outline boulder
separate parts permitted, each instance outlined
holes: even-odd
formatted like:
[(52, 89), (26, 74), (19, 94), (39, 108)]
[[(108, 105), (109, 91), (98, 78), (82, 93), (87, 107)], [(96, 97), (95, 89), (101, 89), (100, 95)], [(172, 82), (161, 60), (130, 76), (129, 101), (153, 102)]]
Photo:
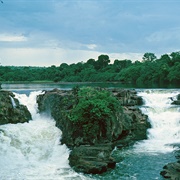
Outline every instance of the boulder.
[(180, 95), (179, 93), (176, 97), (176, 100), (173, 100), (173, 98), (170, 98), (174, 101), (170, 104), (176, 105), (180, 105)]
[(180, 100), (180, 94), (177, 95), (177, 100)]
[[(84, 125), (80, 124), (73, 123), (69, 118), (69, 114), (74, 105), (77, 103), (77, 96), (74, 95), (73, 91), (68, 91), (55, 89), (51, 91), (45, 91), (45, 93), (38, 96), (37, 100), (39, 111), (45, 113), (45, 112), (49, 114), (54, 118), (56, 122), (56, 126), (61, 129), (62, 133), (61, 143), (64, 143), (72, 150), (70, 154), (69, 160), (70, 164), (76, 171), (88, 173), (101, 173), (106, 171), (111, 167), (115, 167), (115, 160), (111, 156), (112, 149), (116, 146), (127, 145), (137, 140), (141, 140), (147, 138), (146, 131), (150, 126), (149, 122), (147, 120), (147, 116), (141, 113), (141, 112), (138, 108), (139, 105), (143, 103), (142, 99), (137, 96), (135, 91), (116, 89), (110, 90), (114, 96), (116, 96), (120, 102), (121, 106), (118, 107), (121, 109), (114, 113), (113, 119), (106, 119), (102, 122), (106, 122), (99, 129), (98, 134), (93, 134), (90, 132), (84, 135), (82, 131)], [(101, 157), (97, 155), (102, 155), (102, 159)]]
[(12, 92), (8, 91), (0, 90), (0, 125), (1, 125), (9, 123), (20, 123), (27, 122), (31, 119), (31, 115), (26, 106), (22, 105), (20, 105), (18, 99), (14, 98), (15, 96)]
[(82, 145), (78, 147), (75, 147), (69, 157), (70, 164), (77, 172), (90, 173), (95, 174), (99, 174), (104, 172), (107, 171), (108, 168), (114, 168), (116, 163), (114, 159), (111, 157), (111, 153), (113, 149), (111, 145), (107, 144), (100, 144), (96, 145), (91, 145), (93, 146), (86, 145)]
[[(175, 156), (175, 157), (177, 160), (177, 162), (173, 162), (169, 163), (164, 166), (162, 171), (159, 173), (165, 178), (171, 179), (173, 180), (180, 179), (180, 149), (179, 149), (174, 152)], [(175, 147), (176, 147), (180, 148), (180, 144), (178, 143), (179, 144), (175, 143), (177, 144), (171, 144)]]
[(180, 179), (180, 163), (178, 162), (172, 162), (174, 163), (169, 163), (163, 167), (163, 171), (160, 172), (161, 175), (165, 178), (171, 179), (172, 180), (176, 180)]
[(118, 98), (121, 103), (121, 105), (126, 106), (130, 106), (141, 105), (143, 104), (143, 100), (142, 97), (137, 96), (137, 92), (135, 90), (119, 89), (113, 89), (111, 90), (114, 95)]
[(174, 105), (180, 105), (180, 100), (176, 100), (171, 103)]

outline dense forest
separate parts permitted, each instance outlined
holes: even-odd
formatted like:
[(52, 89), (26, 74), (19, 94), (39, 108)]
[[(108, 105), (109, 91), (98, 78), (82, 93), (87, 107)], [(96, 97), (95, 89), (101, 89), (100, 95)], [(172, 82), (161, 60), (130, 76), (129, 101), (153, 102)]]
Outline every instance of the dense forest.
[(28, 81), (26, 82), (42, 81), (65, 82), (115, 82), (128, 83), (150, 85), (155, 84), (159, 85), (164, 84), (172, 84), (176, 85), (180, 84), (180, 51), (176, 52), (172, 52), (171, 54), (164, 54), (158, 59), (154, 53), (145, 53), (142, 61), (138, 61), (133, 62), (130, 60), (115, 60), (111, 63), (108, 55), (100, 55), (97, 60), (93, 59), (90, 59), (85, 62), (79, 62), (75, 64), (69, 64), (63, 63), (58, 66), (53, 65), (49, 67), (33, 67), (5, 66), (0, 66), (0, 81), (5, 82)]

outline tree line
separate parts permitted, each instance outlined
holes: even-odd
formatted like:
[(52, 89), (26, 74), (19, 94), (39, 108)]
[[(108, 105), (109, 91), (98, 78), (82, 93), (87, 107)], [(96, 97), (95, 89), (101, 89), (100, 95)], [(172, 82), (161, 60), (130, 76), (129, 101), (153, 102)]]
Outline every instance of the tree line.
[(115, 82), (128, 83), (149, 85), (154, 84), (160, 85), (161, 84), (180, 84), (180, 51), (176, 52), (172, 52), (171, 54), (164, 54), (158, 59), (154, 53), (148, 52), (144, 54), (141, 61), (138, 60), (134, 62), (130, 60), (120, 60), (116, 59), (113, 63), (110, 63), (109, 55), (100, 55), (97, 60), (93, 59), (90, 59), (85, 62), (80, 62), (71, 64), (63, 63), (58, 66), (53, 65), (49, 67), (36, 67), (28, 66), (30, 67), (22, 66), (23, 67), (15, 66), (0, 66), (0, 81), (5, 82), (28, 81), (26, 82), (41, 81), (66, 82)]

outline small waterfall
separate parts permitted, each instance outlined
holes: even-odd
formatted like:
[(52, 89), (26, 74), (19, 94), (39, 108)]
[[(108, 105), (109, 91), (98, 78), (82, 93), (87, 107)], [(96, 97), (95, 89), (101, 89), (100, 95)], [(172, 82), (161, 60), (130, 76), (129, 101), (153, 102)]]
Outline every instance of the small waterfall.
[(16, 98), (18, 99), (20, 103), (26, 105), (32, 114), (33, 120), (28, 123), (9, 124), (0, 126), (0, 179), (33, 180), (47, 179), (50, 180), (58, 180), (73, 179), (80, 180), (88, 178), (73, 171), (70, 167), (68, 161), (69, 153), (69, 149), (64, 145), (60, 145), (61, 131), (55, 126), (55, 122), (52, 118), (43, 116), (37, 113), (36, 97), (40, 92), (33, 92), (28, 96), (21, 94), (14, 93)]
[[(171, 97), (174, 99), (180, 92), (179, 90), (167, 89), (151, 89), (153, 90), (140, 89), (137, 94), (142, 97), (144, 101), (144, 105), (140, 107), (142, 112), (148, 115), (148, 119), (152, 127), (148, 129), (147, 134), (147, 139), (139, 141), (132, 146), (114, 152), (117, 154), (113, 154), (119, 158), (123, 160), (117, 164), (117, 168), (116, 173), (111, 173), (108, 174), (109, 179), (136, 180), (146, 179), (151, 180), (161, 180), (162, 178), (160, 172), (165, 164), (176, 161), (175, 157), (173, 152), (175, 149), (172, 144), (176, 143), (180, 143), (180, 107), (176, 105), (171, 105), (172, 102)], [(112, 174), (115, 176), (112, 179)]]
[(8, 96), (10, 97), (13, 108), (16, 108), (17, 104), (16, 106), (16, 102), (15, 102), (13, 97), (12, 96)]
[(155, 152), (169, 152), (173, 151), (173, 144), (178, 143), (180, 143), (180, 117), (179, 106), (173, 105), (171, 105), (172, 101), (176, 97), (179, 92), (176, 90), (148, 90), (140, 92), (137, 94), (142, 97), (144, 100), (145, 104), (141, 108), (141, 109), (143, 113), (148, 115), (152, 128), (149, 129), (147, 133), (148, 133), (148, 140), (145, 140), (140, 142), (136, 144), (136, 150), (140, 151)]

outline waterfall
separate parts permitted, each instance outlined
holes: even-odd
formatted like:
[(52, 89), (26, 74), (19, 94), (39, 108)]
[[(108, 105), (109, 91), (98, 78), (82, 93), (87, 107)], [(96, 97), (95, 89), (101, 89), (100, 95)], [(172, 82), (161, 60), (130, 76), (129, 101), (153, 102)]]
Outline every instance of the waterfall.
[(13, 108), (16, 108), (16, 104), (13, 98), (14, 97), (8, 96), (10, 97)]
[(156, 89), (158, 90), (145, 90), (138, 93), (138, 95), (142, 97), (144, 99), (144, 103), (146, 103), (141, 107), (142, 113), (147, 114), (152, 127), (148, 130), (148, 139), (143, 141), (138, 142), (135, 146), (135, 147), (137, 151), (156, 152), (160, 152), (164, 153), (173, 151), (174, 147), (173, 148), (173, 144), (178, 143), (180, 143), (180, 111), (179, 106), (175, 105), (171, 105), (172, 101), (173, 98), (174, 100), (179, 92), (178, 90), (160, 90)]
[(19, 102), (27, 106), (32, 115), (33, 120), (28, 123), (9, 124), (0, 126), (0, 179), (33, 180), (47, 179), (49, 180), (78, 179), (86, 179), (88, 178), (73, 171), (68, 164), (69, 150), (65, 145), (60, 145), (61, 132), (55, 125), (55, 121), (51, 118), (38, 114), (37, 111), (36, 97), (40, 92), (32, 92), (28, 97), (24, 94), (20, 94), (14, 93)]

